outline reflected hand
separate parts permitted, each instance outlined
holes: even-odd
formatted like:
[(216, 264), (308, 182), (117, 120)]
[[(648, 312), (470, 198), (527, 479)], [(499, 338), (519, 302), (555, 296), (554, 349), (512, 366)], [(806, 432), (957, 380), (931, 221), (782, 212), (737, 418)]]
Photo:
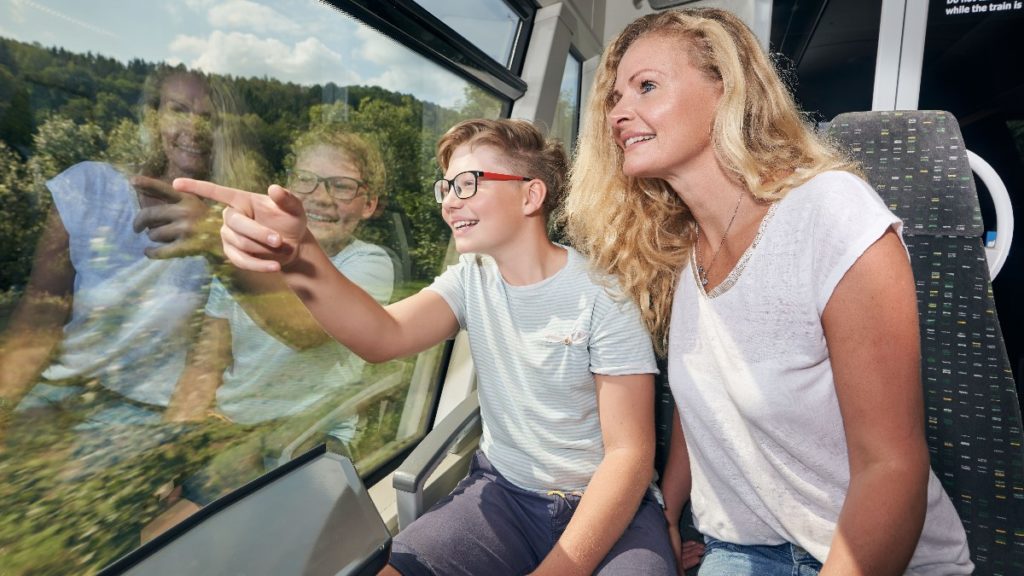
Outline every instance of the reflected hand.
[(142, 208), (132, 224), (136, 233), (147, 230), (147, 236), (155, 242), (162, 242), (164, 246), (146, 248), (145, 253), (148, 258), (161, 259), (207, 254), (219, 255), (219, 245), (216, 234), (220, 221), (217, 211), (196, 196), (175, 191), (171, 185), (157, 179), (143, 176), (136, 176), (131, 179), (132, 184), (142, 195), (162, 201), (158, 204)]
[(224, 254), (235, 266), (245, 270), (268, 272), (276, 271), (295, 260), (299, 246), (307, 234), (306, 217), (301, 201), (281, 186), (271, 185), (267, 195), (260, 195), (207, 182), (178, 177), (173, 183), (174, 191), (186, 192), (210, 199), (228, 206), (224, 211), (221, 232)]

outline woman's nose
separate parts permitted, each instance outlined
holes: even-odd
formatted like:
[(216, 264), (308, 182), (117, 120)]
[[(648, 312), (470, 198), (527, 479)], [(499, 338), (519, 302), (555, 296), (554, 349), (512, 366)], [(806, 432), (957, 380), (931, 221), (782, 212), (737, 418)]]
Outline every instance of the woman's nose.
[(609, 125), (614, 126), (632, 117), (633, 113), (632, 109), (625, 101), (625, 99), (620, 99), (608, 112), (607, 116)]

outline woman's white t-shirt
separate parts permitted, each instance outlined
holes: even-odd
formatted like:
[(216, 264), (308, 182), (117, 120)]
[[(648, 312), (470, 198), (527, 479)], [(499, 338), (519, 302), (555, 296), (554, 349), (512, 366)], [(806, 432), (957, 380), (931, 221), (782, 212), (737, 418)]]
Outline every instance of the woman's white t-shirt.
[[(696, 526), (703, 533), (734, 544), (758, 545), (797, 544), (821, 561), (825, 561), (850, 479), (847, 448), (821, 317), (835, 287), (854, 263), (890, 226), (899, 232), (902, 225), (866, 182), (847, 172), (825, 172), (794, 189), (772, 206), (760, 227), (757, 238), (722, 284), (706, 295), (695, 276), (692, 263), (683, 269), (674, 299), (669, 344), (669, 378), (686, 437), (693, 480), (691, 498)], [(972, 570), (963, 526), (934, 472), (929, 473), (926, 523), (907, 574), (969, 574)]]

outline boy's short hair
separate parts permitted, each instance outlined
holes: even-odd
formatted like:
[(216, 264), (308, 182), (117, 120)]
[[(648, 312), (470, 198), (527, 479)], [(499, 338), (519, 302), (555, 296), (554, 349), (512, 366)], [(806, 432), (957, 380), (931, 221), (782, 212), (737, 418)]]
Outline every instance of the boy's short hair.
[(503, 151), (507, 156), (511, 167), (518, 175), (543, 180), (548, 190), (542, 208), (545, 215), (551, 215), (560, 204), (565, 191), (568, 160), (561, 143), (556, 140), (549, 140), (530, 122), (523, 120), (501, 119), (497, 120), (474, 119), (461, 122), (449, 129), (440, 139), (437, 146), (437, 161), (442, 170), (446, 170), (454, 150), (459, 146), (469, 143), (474, 147), (488, 145)]

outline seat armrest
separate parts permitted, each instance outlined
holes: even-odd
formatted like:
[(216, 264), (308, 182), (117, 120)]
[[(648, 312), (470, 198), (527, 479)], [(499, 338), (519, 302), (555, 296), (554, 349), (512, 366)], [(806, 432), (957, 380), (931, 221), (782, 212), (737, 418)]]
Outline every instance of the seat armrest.
[(396, 490), (399, 530), (403, 529), (423, 513), (423, 494), (426, 480), (438, 466), (449, 449), (462, 437), (462, 433), (467, 432), (478, 434), (481, 426), (479, 403), (475, 392), (448, 414), (417, 446), (395, 471), (393, 477), (393, 485)]

